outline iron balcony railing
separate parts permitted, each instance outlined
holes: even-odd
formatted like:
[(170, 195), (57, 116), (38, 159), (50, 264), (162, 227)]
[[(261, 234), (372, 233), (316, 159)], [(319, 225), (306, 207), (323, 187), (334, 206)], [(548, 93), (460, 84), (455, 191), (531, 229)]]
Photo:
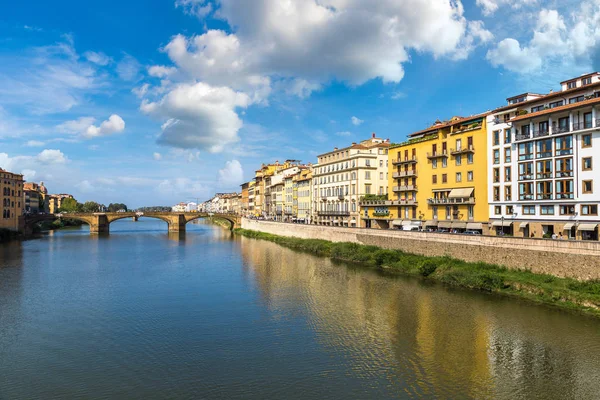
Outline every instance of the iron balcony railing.
[(566, 199), (574, 199), (574, 193), (558, 193), (556, 194), (556, 198), (557, 200)]
[(475, 198), (473, 197), (470, 197), (466, 198), (432, 198), (428, 199), (428, 203), (431, 204), (435, 205), (454, 204), (475, 204)]
[(537, 200), (552, 200), (553, 198), (553, 194), (551, 193), (538, 193), (536, 197)]
[(573, 177), (574, 175), (574, 174), (573, 170), (569, 171), (556, 171), (556, 178), (560, 178)]
[(443, 157), (448, 157), (448, 155), (447, 151), (443, 151), (439, 152), (435, 151), (437, 152), (428, 153), (430, 152), (427, 153), (427, 158), (430, 159), (438, 158)]
[(527, 200), (532, 200), (534, 199), (534, 195), (532, 194), (521, 194), (519, 195), (519, 199), (520, 201)]
[(393, 189), (394, 192), (413, 191), (417, 191), (418, 190), (417, 185), (405, 185), (401, 186), (394, 186)]
[(548, 128), (544, 128), (542, 129), (534, 129), (532, 135), (533, 138), (537, 138), (541, 137), (548, 136), (550, 133)]
[(415, 168), (414, 170), (400, 171), (393, 172), (393, 178), (396, 179), (406, 177), (413, 177), (417, 176), (417, 171)]
[(412, 157), (414, 158), (407, 158), (402, 159), (400, 158), (391, 160), (393, 165), (410, 164), (413, 163), (417, 163), (417, 157)]
[(317, 214), (323, 216), (348, 216), (350, 215), (350, 211), (317, 211)]
[(474, 153), (474, 146), (470, 145), (472, 146), (462, 147), (464, 148), (451, 149), (450, 152), (451, 155), (457, 155), (470, 153)]

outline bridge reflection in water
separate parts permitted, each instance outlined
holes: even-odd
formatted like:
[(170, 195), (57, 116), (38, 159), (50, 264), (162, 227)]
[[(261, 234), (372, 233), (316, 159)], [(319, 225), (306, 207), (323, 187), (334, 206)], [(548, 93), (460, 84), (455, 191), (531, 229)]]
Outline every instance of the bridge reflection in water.
[(185, 212), (181, 213), (165, 212), (147, 212), (143, 213), (129, 212), (119, 212), (115, 213), (76, 213), (54, 214), (41, 214), (21, 217), (20, 224), (20, 231), (26, 235), (31, 235), (34, 230), (34, 226), (42, 222), (60, 219), (70, 219), (80, 221), (89, 225), (90, 229), (90, 234), (108, 234), (110, 231), (110, 223), (120, 219), (131, 218), (136, 221), (143, 217), (159, 219), (167, 222), (169, 233), (174, 233), (185, 232), (187, 223), (201, 218), (218, 218), (228, 221), (232, 230), (241, 226), (241, 217), (234, 214), (222, 214)]

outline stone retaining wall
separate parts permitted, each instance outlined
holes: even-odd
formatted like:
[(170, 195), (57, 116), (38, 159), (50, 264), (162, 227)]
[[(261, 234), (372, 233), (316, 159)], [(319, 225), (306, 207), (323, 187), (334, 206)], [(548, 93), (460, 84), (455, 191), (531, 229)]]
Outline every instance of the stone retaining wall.
[(415, 254), (438, 256), (448, 256), (470, 262), (483, 262), (502, 265), (511, 268), (522, 268), (529, 269), (533, 272), (549, 274), (560, 277), (570, 277), (583, 280), (600, 279), (600, 242), (593, 242), (503, 237), (458, 235), (423, 232), (412, 232), (396, 230), (382, 230), (334, 227), (283, 223), (242, 219), (242, 228), (279, 235), (308, 239), (320, 239), (336, 242), (351, 242), (391, 249), (396, 249)]

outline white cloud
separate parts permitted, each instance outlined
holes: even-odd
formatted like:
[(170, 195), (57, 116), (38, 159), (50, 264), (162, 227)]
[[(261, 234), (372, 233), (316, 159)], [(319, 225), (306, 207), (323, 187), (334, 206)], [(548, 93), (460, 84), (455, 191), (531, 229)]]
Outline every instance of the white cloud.
[(545, 9), (540, 10), (535, 21), (535, 25), (531, 39), (527, 42), (511, 38), (502, 39), (494, 48), (489, 50), (486, 57), (493, 66), (500, 66), (511, 71), (519, 73), (546, 73), (567, 72), (572, 76), (592, 68), (600, 46), (600, 0), (589, 0), (581, 3), (579, 9), (568, 8), (570, 13), (567, 17), (560, 14), (557, 10)]
[(240, 162), (237, 160), (230, 160), (232, 161), (227, 161), (224, 168), (219, 170), (218, 175), (218, 184), (220, 188), (225, 189), (236, 189), (242, 183), (243, 179), (243, 169)]
[(126, 81), (137, 81), (140, 77), (139, 71), (140, 73), (141, 66), (135, 58), (128, 54), (124, 54), (124, 55), (120, 62), (117, 64), (116, 71), (120, 78)]
[(364, 121), (360, 119), (355, 116), (352, 116), (351, 119), (351, 123), (356, 126), (357, 126), (361, 125)]
[(92, 138), (101, 136), (105, 136), (113, 134), (122, 132), (125, 128), (125, 121), (118, 115), (114, 114), (109, 117), (109, 119), (102, 122), (99, 127), (94, 125), (89, 126), (86, 130), (82, 135), (83, 137), (88, 138)]
[(348, 131), (340, 131), (342, 132), (337, 132), (336, 135), (339, 136), (345, 137), (353, 135), (352, 134), (352, 133)]
[(97, 120), (93, 117), (81, 117), (77, 119), (64, 122), (56, 126), (57, 131), (62, 133), (75, 134), (79, 134), (83, 132)]
[(505, 6), (509, 6), (513, 9), (519, 9), (525, 6), (530, 6), (538, 4), (538, 0), (476, 0), (476, 3), (482, 10), (483, 15), (487, 16), (491, 15), (497, 11), (500, 7)]
[(30, 140), (26, 142), (26, 146), (29, 147), (41, 147), (45, 145), (45, 143), (41, 141), (34, 140)]
[(182, 7), (185, 13), (199, 17), (197, 18), (202, 18), (208, 15), (213, 9), (211, 3), (206, 0), (175, 0), (175, 7)]
[(211, 193), (211, 189), (200, 181), (182, 177), (180, 178), (166, 179), (161, 181), (156, 187), (156, 190), (163, 195), (168, 195), (171, 197), (187, 198), (192, 197), (208, 197)]
[(177, 72), (177, 68), (173, 67), (169, 67), (157, 65), (148, 68), (148, 73), (150, 76), (157, 77), (167, 77)]
[(160, 153), (156, 152), (154, 152), (153, 155), (154, 160), (158, 160), (157, 161), (162, 159), (162, 155)]
[(32, 181), (35, 177), (37, 174), (38, 173), (34, 170), (28, 169), (23, 169), (21, 172), (23, 175), (25, 181)]
[(136, 95), (139, 98), (143, 98), (148, 92), (151, 84), (145, 83), (139, 87), (134, 88), (132, 89), (132, 93)]
[(101, 66), (105, 66), (107, 65), (112, 61), (110, 57), (109, 57), (105, 54), (101, 52), (98, 52), (88, 51), (84, 53), (84, 57), (89, 61), (93, 63)]
[(69, 160), (65, 156), (60, 150), (52, 149), (46, 149), (37, 155), (36, 159), (42, 163), (47, 164), (64, 164)]
[(180, 84), (159, 101), (155, 102), (144, 101), (141, 106), (141, 110), (146, 113), (166, 120), (162, 126), (162, 132), (159, 138), (158, 143), (181, 148), (193, 148), (215, 152), (219, 152), (229, 145), (239, 140), (237, 133), (243, 124), (236, 113), (236, 109), (247, 107), (253, 102), (247, 94), (235, 91), (227, 87), (214, 87), (200, 82), (195, 84)]

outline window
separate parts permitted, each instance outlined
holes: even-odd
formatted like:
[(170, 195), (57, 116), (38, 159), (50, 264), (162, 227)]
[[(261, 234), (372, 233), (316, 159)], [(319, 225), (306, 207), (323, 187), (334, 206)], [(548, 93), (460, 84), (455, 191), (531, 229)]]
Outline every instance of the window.
[(506, 147), (504, 150), (504, 162), (506, 163), (510, 163), (511, 161), (511, 149), (510, 147)]
[(519, 186), (519, 200), (533, 200), (534, 196), (533, 195), (533, 183), (531, 182), (526, 182), (524, 183), (520, 183)]
[(496, 164), (500, 164), (500, 151), (497, 149), (496, 148), (493, 152), (493, 159), (494, 159), (493, 163)]
[(584, 124), (583, 128), (585, 129), (589, 129), (593, 127), (592, 122), (592, 113), (590, 112), (586, 113), (584, 113)]
[(583, 170), (586, 171), (592, 170), (592, 157), (586, 157), (582, 159), (582, 162)]
[(432, 207), (433, 219), (437, 219), (438, 217), (438, 207), (436, 206), (434, 206)]
[(504, 130), (504, 144), (508, 144), (511, 143), (511, 129), (509, 128)]
[(556, 182), (556, 199), (574, 199), (574, 184), (573, 180), (561, 180)]
[(584, 96), (582, 95), (580, 96), (574, 97), (569, 99), (569, 104), (572, 104), (583, 101), (584, 100)]
[(506, 214), (512, 214), (514, 213), (514, 209), (512, 205), (507, 205), (506, 208)]
[(552, 139), (547, 139), (543, 140), (540, 140), (536, 142), (536, 157), (539, 158), (551, 157), (552, 155)]
[(368, 160), (365, 160), (365, 165), (368, 167), (370, 167), (370, 159), (366, 159)]
[(571, 158), (562, 158), (556, 160), (556, 178), (572, 177), (573, 175), (573, 159)]
[(598, 214), (598, 206), (594, 204), (590, 204), (592, 205), (581, 205), (581, 215), (594, 215), (594, 216)]
[(591, 180), (584, 180), (582, 183), (582, 189), (584, 194), (588, 194), (593, 193), (593, 181)]
[(536, 176), (537, 179), (550, 179), (553, 177), (552, 170), (552, 160), (540, 160), (542, 161), (537, 161), (536, 166), (537, 171)]
[(524, 163), (519, 163), (518, 168), (519, 166), (519, 175), (518, 179), (521, 181), (522, 180), (530, 180), (534, 179), (533, 170), (533, 162), (528, 162)]
[(460, 139), (456, 139), (455, 146), (456, 144), (456, 151), (458, 151), (462, 150), (462, 140)]
[(536, 206), (534, 205), (523, 205), (522, 209), (523, 211), (523, 215), (535, 215), (536, 213)]
[(588, 85), (592, 83), (591, 77), (586, 77), (588, 78), (583, 78), (582, 81), (582, 85)]
[(556, 131), (553, 133), (562, 133), (567, 132), (570, 130), (569, 123), (569, 117), (562, 117), (564, 118), (559, 118), (558, 123), (558, 128), (555, 127), (552, 129)]
[(467, 162), (468, 164), (472, 164), (474, 159), (474, 155), (472, 153), (468, 153), (467, 156)]
[(496, 215), (500, 215), (501, 213), (501, 206), (495, 206), (494, 208), (494, 212)]
[(500, 144), (500, 131), (494, 131), (493, 134), (493, 145), (496, 146)]
[(365, 194), (371, 194), (371, 186), (370, 184), (366, 184), (365, 187)]
[(494, 201), (500, 201), (500, 187), (496, 186), (494, 186), (493, 189), (493, 197)]
[(432, 162), (432, 168), (435, 169), (437, 168), (437, 159), (433, 159)]
[(591, 134), (585, 134), (587, 135), (582, 135), (582, 147), (584, 148), (591, 147), (592, 145), (592, 138)]
[(442, 183), (447, 183), (447, 174), (442, 174)]
[(543, 215), (554, 215), (555, 211), (555, 207), (552, 205), (541, 205), (540, 208), (540, 214)]
[(560, 137), (555, 139), (556, 148), (555, 153), (556, 156), (569, 155), (573, 153), (572, 138), (572, 136), (563, 136), (565, 137)]
[(468, 171), (467, 174), (467, 181), (473, 181), (473, 171)]
[(505, 202), (506, 201), (511, 201), (512, 197), (512, 187), (509, 185), (508, 185), (504, 187)]
[(504, 181), (507, 182), (511, 182), (512, 173), (512, 169), (510, 166), (506, 166), (504, 170), (505, 174), (504, 175)]
[(527, 143), (520, 143), (518, 147), (518, 160), (521, 161), (533, 159), (533, 145), (532, 141)]
[(564, 103), (564, 101), (560, 100), (562, 101), (558, 101), (550, 103), (549, 106), (551, 108), (559, 107), (563, 105)]
[(498, 168), (494, 168), (493, 171), (493, 182), (495, 183), (499, 183), (500, 181), (500, 169)]
[(559, 211), (560, 215), (574, 215), (575, 213), (575, 206), (573, 205), (559, 205)]
[(461, 155), (457, 155), (456, 157), (455, 155), (455, 160), (456, 166), (460, 166), (462, 163), (462, 157)]
[(572, 89), (577, 87), (576, 82), (577, 81), (572, 81), (567, 83), (567, 89)]
[(509, 122), (510, 118), (510, 113), (507, 113), (503, 115), (503, 119), (505, 123), (508, 122)]
[(432, 184), (437, 184), (437, 175), (432, 175)]
[(379, 172), (381, 173), (378, 175), (380, 175), (379, 179), (382, 180), (383, 180), (383, 172)]
[(532, 113), (540, 111), (544, 109), (544, 106), (542, 105), (534, 107), (532, 107), (531, 110)]
[(442, 168), (448, 167), (447, 166), (447, 158), (442, 158)]
[(379, 162), (379, 166), (382, 167), (383, 167), (383, 160), (380, 160)]
[(370, 180), (371, 178), (371, 176), (370, 171), (365, 171), (365, 178), (366, 180)]
[(540, 181), (538, 182), (537, 183), (537, 194), (536, 199), (539, 200), (552, 200), (553, 196), (552, 185), (552, 181)]
[(456, 175), (456, 180), (457, 184), (458, 182), (462, 182), (462, 174), (461, 172), (457, 172)]

